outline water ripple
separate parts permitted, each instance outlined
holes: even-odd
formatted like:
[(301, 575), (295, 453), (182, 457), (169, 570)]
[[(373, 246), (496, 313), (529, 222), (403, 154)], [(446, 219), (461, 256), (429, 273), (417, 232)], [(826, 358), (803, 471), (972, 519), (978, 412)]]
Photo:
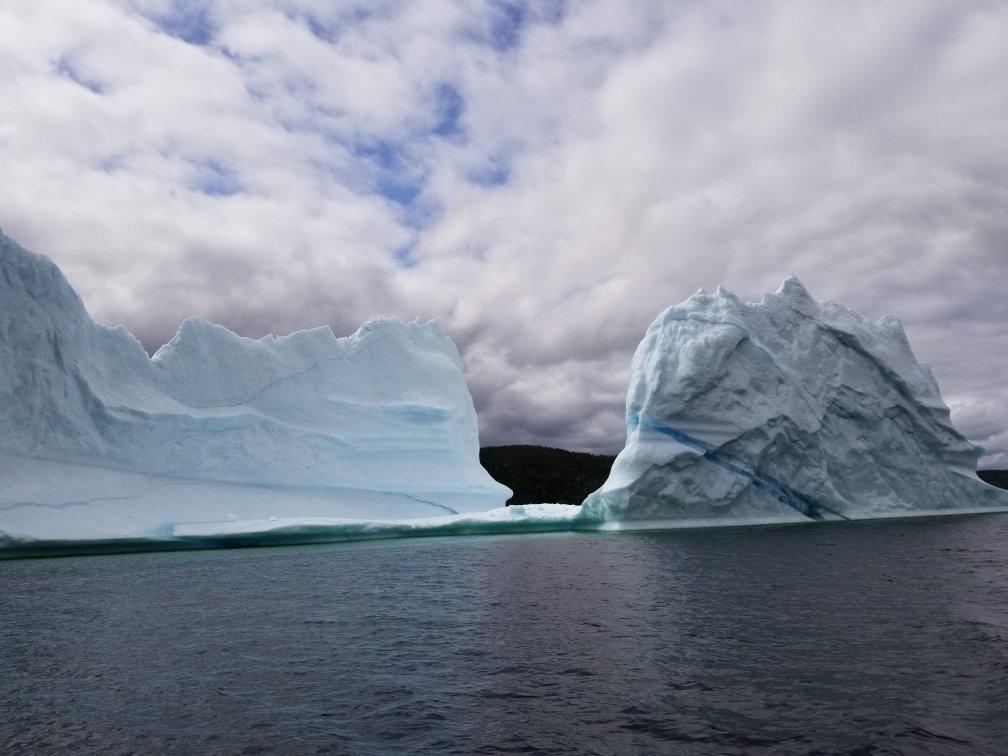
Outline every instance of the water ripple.
[(980, 516), (929, 520), (638, 534), (592, 533), (378, 542), (291, 548), (164, 553), (0, 562), (0, 751), (57, 752), (611, 753), (669, 751), (689, 753), (1004, 753), (1008, 744), (1008, 517)]

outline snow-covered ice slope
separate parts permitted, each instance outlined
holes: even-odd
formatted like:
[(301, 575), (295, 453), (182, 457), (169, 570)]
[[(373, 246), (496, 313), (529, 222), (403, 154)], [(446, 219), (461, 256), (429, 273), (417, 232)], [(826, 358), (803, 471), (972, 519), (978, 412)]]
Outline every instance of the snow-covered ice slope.
[(394, 520), (487, 510), (503, 505), (510, 493), (479, 466), (476, 418), (455, 345), (433, 322), (405, 324), (393, 319), (374, 319), (349, 337), (336, 338), (328, 327), (252, 341), (196, 317), (185, 321), (174, 338), (150, 358), (126, 328), (96, 325), (56, 265), (0, 234), (0, 548), (38, 541), (133, 539), (170, 539), (173, 523), (280, 517), (340, 517)]
[(603, 487), (585, 500), (583, 516), (597, 520), (662, 522), (671, 525), (687, 520), (760, 521), (861, 518), (1008, 508), (1008, 493), (984, 484), (974, 473), (980, 450), (954, 429), (931, 372), (916, 361), (900, 321), (890, 315), (873, 322), (836, 303), (815, 301), (793, 276), (758, 304), (744, 303), (722, 288), (711, 296), (701, 291), (665, 312), (651, 325), (634, 355), (627, 404), (627, 441)]

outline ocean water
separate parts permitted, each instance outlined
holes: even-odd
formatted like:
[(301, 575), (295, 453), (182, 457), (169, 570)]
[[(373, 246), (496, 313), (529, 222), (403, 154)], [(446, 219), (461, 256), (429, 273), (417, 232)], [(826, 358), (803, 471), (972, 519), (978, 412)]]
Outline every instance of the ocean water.
[(0, 751), (378, 753), (873, 752), (1008, 753), (1008, 515), (953, 518), (642, 533), (578, 533), (417, 539), (296, 547), (0, 561)]

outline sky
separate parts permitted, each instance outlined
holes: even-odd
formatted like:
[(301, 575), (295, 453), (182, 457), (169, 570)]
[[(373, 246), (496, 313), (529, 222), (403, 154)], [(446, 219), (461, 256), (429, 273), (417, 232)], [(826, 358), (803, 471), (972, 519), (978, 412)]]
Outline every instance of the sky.
[(629, 361), (648, 324), (666, 307), (718, 283), (755, 302), (793, 272), (820, 299), (835, 299), (873, 318), (892, 313), (903, 321), (918, 359), (934, 371), (959, 428), (988, 450), (981, 467), (1008, 466), (1008, 3), (968, 1), (735, 2), (396, 0), (325, 2), (310, 0), (0, 0), (0, 228), (59, 264), (98, 322), (127, 325), (151, 352), (171, 337), (184, 317), (197, 314), (252, 338), (327, 324), (342, 336), (376, 315), (435, 318), (458, 345), (480, 420), (481, 443), (536, 443), (604, 452), (622, 447)]

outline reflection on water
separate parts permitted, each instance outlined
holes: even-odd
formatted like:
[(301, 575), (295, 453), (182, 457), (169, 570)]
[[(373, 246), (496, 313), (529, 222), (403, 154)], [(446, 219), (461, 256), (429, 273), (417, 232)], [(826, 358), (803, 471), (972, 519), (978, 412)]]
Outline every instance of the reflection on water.
[(0, 749), (270, 750), (431, 751), (547, 750), (560, 751), (834, 751), (864, 747), (970, 753), (1008, 749), (1008, 516), (982, 516), (931, 520), (633, 534), (569, 534), (397, 541), (275, 549), (167, 553), (0, 563), (0, 707)]

